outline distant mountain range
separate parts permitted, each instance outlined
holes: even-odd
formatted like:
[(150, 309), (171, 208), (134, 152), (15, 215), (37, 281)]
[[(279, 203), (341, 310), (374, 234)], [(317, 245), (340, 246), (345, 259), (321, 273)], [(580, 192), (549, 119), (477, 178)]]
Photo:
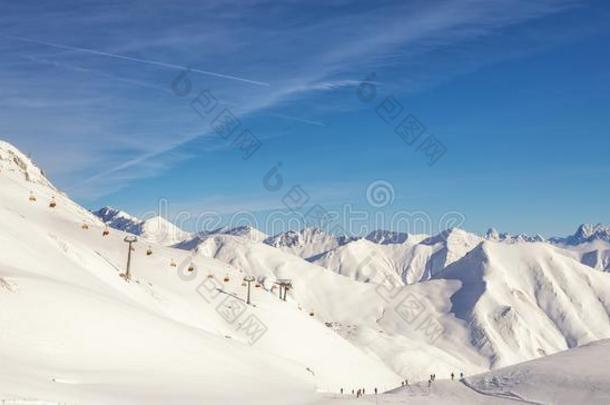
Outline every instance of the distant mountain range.
[(229, 235), (243, 237), (258, 243), (263, 243), (359, 280), (365, 280), (369, 277), (357, 268), (365, 260), (376, 274), (396, 273), (406, 283), (429, 279), (454, 261), (462, 257), (483, 240), (506, 243), (546, 243), (564, 248), (586, 265), (602, 271), (610, 271), (610, 228), (603, 225), (580, 225), (574, 234), (566, 237), (553, 237), (546, 240), (539, 234), (534, 235), (501, 233), (492, 228), (482, 237), (459, 229), (451, 229), (432, 236), (383, 230), (376, 230), (364, 237), (335, 236), (317, 228), (306, 228), (299, 230), (291, 230), (271, 236), (250, 226), (231, 228), (225, 227), (210, 231), (194, 234), (182, 230), (163, 218), (157, 217), (141, 220), (123, 211), (110, 207), (105, 207), (93, 213), (112, 228), (138, 235), (149, 241), (188, 250), (193, 249), (209, 237), (216, 235)]

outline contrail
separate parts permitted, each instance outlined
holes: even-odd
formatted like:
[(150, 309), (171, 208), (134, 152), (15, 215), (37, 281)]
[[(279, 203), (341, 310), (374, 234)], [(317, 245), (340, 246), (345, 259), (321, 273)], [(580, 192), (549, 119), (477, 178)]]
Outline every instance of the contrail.
[(30, 39), (16, 36), (0, 34), (0, 37), (25, 42), (48, 46), (60, 49), (76, 51), (114, 58), (152, 65), (178, 70), (189, 70), (193, 72), (205, 75), (242, 82), (262, 86), (269, 86), (270, 84), (265, 82), (257, 81), (235, 76), (218, 73), (194, 68), (189, 68), (184, 66), (157, 61), (115, 54), (88, 48), (77, 47), (49, 42)]

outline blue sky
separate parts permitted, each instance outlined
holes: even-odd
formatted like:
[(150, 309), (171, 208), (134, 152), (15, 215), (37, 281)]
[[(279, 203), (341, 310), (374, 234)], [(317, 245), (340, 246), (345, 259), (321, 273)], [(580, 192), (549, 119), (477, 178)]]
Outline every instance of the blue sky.
[[(236, 211), (251, 211), (265, 231), (275, 232), (260, 219), (285, 208), (281, 198), (296, 184), (311, 197), (302, 212), (315, 203), (330, 211), (344, 210), (344, 203), (374, 215), (391, 216), (395, 211), (425, 212), (436, 226), (447, 212), (460, 212), (465, 229), (483, 233), (489, 226), (515, 233), (568, 234), (582, 222), (610, 222), (607, 206), (610, 199), (610, 6), (604, 1), (344, 1), (239, 1), (108, 1), (4, 2), (0, 7), (0, 104), (0, 137), (31, 153), (60, 187), (89, 209), (111, 204), (138, 215), (156, 208), (161, 197), (169, 202), (170, 218), (180, 212), (215, 212), (226, 221)], [(205, 89), (230, 111), (263, 145), (248, 159), (210, 128), (211, 117), (204, 119), (191, 108), (190, 101)], [(410, 113), (427, 129), (416, 144), (409, 146), (393, 131), (397, 123)], [(391, 185), (392, 200), (379, 209), (367, 202), (367, 187), (379, 179)], [(417, 144), (432, 134), (447, 151), (433, 166)], [(403, 107), (397, 120), (387, 124), (376, 112), (389, 95)], [(263, 185), (264, 175), (280, 161), (283, 189), (269, 192)], [(374, 72), (375, 100), (363, 103), (357, 92), (362, 81)], [(184, 96), (175, 94), (171, 85), (187, 66), (191, 92)]]

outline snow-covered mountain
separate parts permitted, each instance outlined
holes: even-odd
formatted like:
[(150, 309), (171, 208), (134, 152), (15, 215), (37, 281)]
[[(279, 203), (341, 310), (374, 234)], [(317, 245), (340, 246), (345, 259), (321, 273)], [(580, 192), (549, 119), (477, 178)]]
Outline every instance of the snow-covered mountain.
[(322, 253), (335, 248), (349, 241), (343, 238), (339, 238), (320, 229), (316, 228), (306, 228), (299, 230), (292, 230), (269, 237), (263, 241), (266, 244), (272, 246), (305, 259)]
[(98, 217), (107, 225), (112, 228), (140, 236), (148, 242), (171, 246), (188, 239), (192, 237), (191, 234), (181, 229), (164, 218), (160, 216), (155, 216), (145, 220), (141, 220), (122, 211), (111, 207), (105, 207), (93, 213)]
[[(387, 278), (393, 279), (397, 278), (401, 283), (408, 284), (430, 279), (434, 275), (440, 272), (450, 264), (464, 256), (484, 239), (455, 227), (432, 237), (425, 237), (421, 235), (408, 236), (404, 237), (405, 242), (401, 243), (388, 242), (386, 237), (372, 239), (386, 241), (386, 243), (374, 243), (369, 238), (357, 240), (310, 258), (308, 260), (323, 267), (359, 281), (368, 282), (378, 282)], [(376, 235), (383, 235), (379, 230)]]
[(105, 207), (93, 212), (103, 222), (107, 225), (115, 229), (138, 235), (141, 233), (141, 225), (142, 221), (121, 210), (110, 207)]
[(607, 242), (610, 242), (610, 228), (600, 224), (595, 225), (585, 224), (581, 224), (574, 234), (567, 237), (559, 237), (551, 238), (551, 242), (561, 245), (569, 245), (574, 246), (592, 242), (599, 240)]
[(537, 234), (533, 236), (527, 235), (522, 233), (517, 235), (513, 235), (509, 233), (499, 233), (495, 228), (490, 228), (485, 235), (485, 239), (493, 241), (510, 242), (514, 243), (519, 242), (543, 242), (546, 240), (541, 235)]
[(219, 233), (241, 237), (246, 238), (252, 241), (257, 242), (262, 242), (270, 236), (257, 229), (250, 226), (242, 226), (240, 227), (226, 229), (222, 232), (218, 231), (213, 233)]
[[(306, 310), (313, 308), (316, 316), (350, 338), (357, 346), (371, 350), (401, 375), (408, 366), (411, 372), (423, 377), (433, 370), (420, 361), (420, 357), (407, 356), (410, 366), (400, 360), (406, 339), (417, 343), (418, 348), (428, 355), (435, 353), (434, 368), (445, 370), (457, 367), (470, 371), (482, 367), (496, 368), (539, 357), (610, 336), (610, 276), (600, 272), (593, 272), (557, 248), (545, 243), (501, 243), (478, 240), (476, 236), (460, 230), (453, 230), (414, 246), (427, 247), (432, 252), (428, 257), (439, 255), (449, 265), (435, 274), (432, 280), (402, 287), (393, 277), (394, 287), (372, 283), (353, 283), (350, 279), (359, 279), (359, 274), (341, 274), (348, 277), (333, 277), (316, 263), (309, 263), (296, 256), (259, 243), (224, 235), (206, 239), (197, 249), (199, 254), (217, 259), (245, 272), (254, 272), (265, 289), (273, 285), (273, 280), (287, 278), (299, 281), (291, 295)], [(430, 317), (447, 333), (446, 339), (430, 342), (410, 323), (404, 324), (397, 319), (396, 308), (400, 307), (400, 297), (416, 297), (415, 306), (428, 309)], [(385, 245), (378, 245), (366, 240), (359, 240), (319, 256), (327, 258), (332, 252), (353, 248), (374, 249), (382, 257)], [(379, 301), (379, 290), (395, 290), (396, 300)], [(367, 334), (349, 333), (348, 325)], [(349, 307), (360, 308), (357, 316), (350, 312)], [(454, 353), (462, 354), (461, 361), (453, 358)], [(378, 296), (370, 295), (368, 288), (377, 291)], [(353, 291), (354, 295), (342, 289), (341, 284)], [(465, 255), (458, 259), (458, 252)], [(383, 344), (371, 344), (380, 340)]]
[(258, 243), (261, 243), (269, 237), (268, 235), (250, 226), (235, 227), (237, 228), (223, 227), (210, 231), (200, 232), (173, 245), (174, 247), (185, 250), (194, 250), (205, 240), (216, 235), (227, 235), (234, 236)]
[(471, 342), (490, 358), (492, 367), (500, 367), (574, 347), (610, 336), (610, 274), (595, 272), (568, 256), (560, 249), (544, 243), (510, 244), (484, 242), (459, 261), (455, 262), (434, 278), (459, 281), (459, 287), (451, 296), (451, 313), (468, 325)]
[(571, 254), (582, 263), (597, 270), (601, 271), (610, 272), (610, 228), (600, 224), (594, 225), (588, 225), (584, 224), (579, 226), (576, 232), (572, 235), (562, 238), (553, 238), (549, 241), (555, 245), (563, 248)]

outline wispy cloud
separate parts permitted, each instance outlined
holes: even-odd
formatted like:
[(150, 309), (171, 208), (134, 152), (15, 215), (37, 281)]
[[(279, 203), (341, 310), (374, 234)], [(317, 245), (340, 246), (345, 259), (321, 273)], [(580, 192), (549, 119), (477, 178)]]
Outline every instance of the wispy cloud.
[[(67, 147), (76, 157), (73, 162), (55, 162), (52, 168), (85, 196), (114, 191), (139, 178), (159, 174), (188, 155), (181, 149), (198, 138), (208, 136), (209, 132), (185, 100), (173, 95), (170, 90), (171, 75), (166, 71), (176, 72), (195, 66), (190, 70), (200, 78), (193, 86), (212, 89), (221, 101), (238, 103), (233, 111), (241, 117), (260, 114), (323, 128), (326, 124), (308, 109), (295, 114), (287, 108), (318, 95), (346, 90), (358, 85), (358, 80), (372, 70), (400, 67), (405, 71), (401, 76), (391, 75), (391, 83), (381, 80), (383, 86), (399, 86), (409, 80), (411, 67), (425, 62), (425, 56), (434, 51), (490, 35), (507, 27), (563, 11), (578, 4), (574, 1), (477, 0), (454, 1), (357, 3), (351, 12), (338, 12), (341, 1), (313, 3), (306, 9), (299, 8), (298, 2), (191, 2), (187, 7), (159, 2), (153, 7), (144, 2), (107, 7), (87, 6), (76, 9), (60, 4), (39, 9), (35, 3), (12, 5), (0, 19), (6, 29), (0, 36), (0, 54), (3, 58), (0, 81), (12, 103), (0, 116), (6, 123), (0, 129), (13, 135), (29, 147), (60, 152)], [(50, 49), (62, 50), (58, 54), (48, 55)]]

